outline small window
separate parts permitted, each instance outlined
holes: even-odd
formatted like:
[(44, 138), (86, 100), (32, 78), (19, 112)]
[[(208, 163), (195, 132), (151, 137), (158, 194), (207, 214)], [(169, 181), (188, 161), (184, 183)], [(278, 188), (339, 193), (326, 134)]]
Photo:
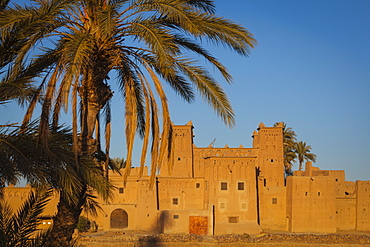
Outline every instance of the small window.
[(122, 188), (119, 188), (119, 193), (122, 194), (124, 193), (124, 188), (120, 187)]
[(238, 182), (238, 190), (244, 190), (244, 182)]
[(225, 209), (226, 205), (226, 203), (222, 202), (220, 204), (220, 209)]
[(196, 183), (196, 188), (200, 188), (200, 183)]
[(173, 215), (173, 219), (179, 219), (179, 215)]
[(178, 160), (179, 161), (182, 159), (179, 157)]
[(232, 216), (234, 217), (229, 216), (228, 220), (229, 218), (229, 223), (238, 223), (239, 219), (239, 217), (236, 217)]
[(272, 198), (272, 204), (277, 204), (277, 198)]
[(318, 196), (322, 195), (320, 194), (322, 193), (318, 192)]
[(173, 198), (172, 201), (173, 206), (174, 205), (178, 205), (178, 198)]
[(242, 210), (243, 209), (247, 209), (247, 203), (246, 202), (242, 202), (241, 205)]
[(227, 182), (221, 182), (221, 190), (227, 190), (228, 188), (227, 189), (228, 185), (227, 187)]

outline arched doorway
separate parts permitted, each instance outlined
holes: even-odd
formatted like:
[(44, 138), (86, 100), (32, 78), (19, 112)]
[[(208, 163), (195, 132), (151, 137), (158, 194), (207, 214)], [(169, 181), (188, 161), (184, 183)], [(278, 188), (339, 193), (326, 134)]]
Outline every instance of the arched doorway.
[(110, 222), (110, 228), (113, 229), (123, 229), (128, 227), (128, 215), (126, 211), (122, 209), (116, 209), (111, 213)]

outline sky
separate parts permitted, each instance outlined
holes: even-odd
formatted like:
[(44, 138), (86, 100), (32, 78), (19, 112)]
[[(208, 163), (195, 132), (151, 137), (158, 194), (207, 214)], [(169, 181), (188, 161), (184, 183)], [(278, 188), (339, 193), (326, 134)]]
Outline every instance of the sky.
[[(208, 105), (199, 96), (193, 104), (187, 104), (169, 89), (167, 93), (170, 106), (171, 117), (174, 124), (183, 125), (191, 120), (194, 126), (194, 144), (199, 147), (206, 147), (215, 139), (214, 147), (224, 147), (227, 143), (228, 147), (252, 147), (252, 132), (257, 129), (259, 123), (263, 122), (267, 126), (271, 126), (276, 122), (284, 122), (296, 132), (298, 141), (303, 141), (312, 147), (312, 152), (318, 156), (315, 165), (324, 170), (345, 170), (347, 181), (370, 180), (370, 54), (370, 0), (216, 0), (217, 14), (244, 26), (252, 33), (259, 43), (246, 58), (221, 47), (209, 47), (212, 53), (226, 66), (233, 77), (233, 85), (228, 85), (210, 66), (210, 71), (220, 82), (228, 95), (236, 115), (236, 126), (232, 128), (227, 127)], [(125, 157), (124, 130), (123, 122), (124, 116), (121, 98), (113, 97), (113, 138), (111, 142), (111, 157)], [(0, 106), (1, 123), (6, 118), (8, 122), (17, 121), (24, 111), (12, 105)], [(135, 148), (134, 164), (139, 164), (140, 152), (140, 146)], [(293, 170), (297, 170), (298, 164), (294, 164)]]

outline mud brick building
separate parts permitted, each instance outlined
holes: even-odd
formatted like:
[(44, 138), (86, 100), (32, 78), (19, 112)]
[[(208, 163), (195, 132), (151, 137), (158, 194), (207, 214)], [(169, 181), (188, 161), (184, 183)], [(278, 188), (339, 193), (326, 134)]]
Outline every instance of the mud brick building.
[[(345, 182), (345, 172), (341, 170), (322, 170), (312, 166), (311, 162), (306, 163), (305, 171), (296, 171), (293, 176), (284, 177), (283, 152), (283, 124), (267, 128), (262, 122), (253, 133), (252, 148), (213, 147), (197, 147), (193, 142), (193, 126), (191, 122), (185, 125), (173, 125), (172, 149), (173, 155), (171, 160), (174, 170), (170, 173), (164, 170), (158, 175), (153, 189), (149, 189), (149, 176), (139, 176), (139, 168), (133, 168), (124, 187), (124, 178), (116, 173), (111, 173), (110, 177), (116, 187), (114, 199), (109, 202), (100, 201), (103, 210), (95, 220), (101, 230), (130, 230), (139, 231), (211, 235), (230, 234), (255, 234), (265, 230), (274, 230), (294, 232), (333, 233), (339, 230), (349, 230), (370, 231), (370, 181)], [(5, 189), (5, 195), (12, 204), (19, 205), (30, 188), (12, 188)], [(44, 214), (51, 216), (54, 214), (57, 202), (54, 198)], [(46, 217), (45, 224), (52, 224)], [(148, 174), (147, 167), (144, 174)]]

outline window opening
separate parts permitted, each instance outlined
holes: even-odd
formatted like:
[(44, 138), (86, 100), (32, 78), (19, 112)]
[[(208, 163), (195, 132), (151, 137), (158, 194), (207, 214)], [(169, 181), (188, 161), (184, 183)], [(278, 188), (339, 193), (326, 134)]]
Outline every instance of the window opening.
[(228, 188), (227, 189), (228, 185), (227, 187), (227, 182), (221, 182), (221, 190), (227, 190)]
[(272, 204), (277, 204), (277, 198), (272, 198)]
[(244, 182), (238, 182), (238, 190), (244, 190)]
[(239, 219), (239, 217), (235, 216), (237, 217), (233, 216), (229, 216), (228, 220), (229, 218), (229, 223), (238, 223)]

